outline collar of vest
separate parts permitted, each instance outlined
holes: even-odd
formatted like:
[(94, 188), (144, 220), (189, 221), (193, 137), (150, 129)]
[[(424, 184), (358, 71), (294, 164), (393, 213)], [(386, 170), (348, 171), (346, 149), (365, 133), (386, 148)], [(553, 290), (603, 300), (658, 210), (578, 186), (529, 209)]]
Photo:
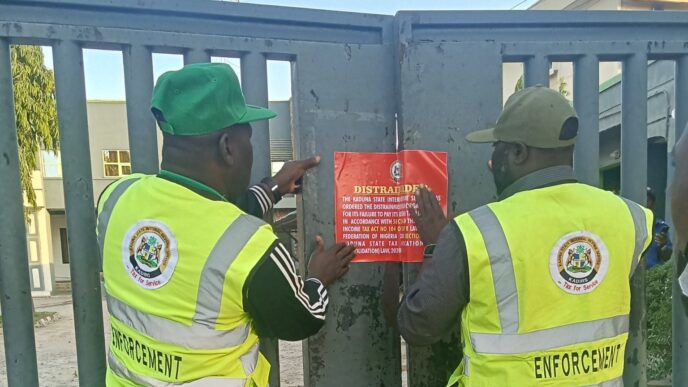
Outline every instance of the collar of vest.
[(536, 171), (522, 177), (507, 187), (497, 198), (501, 201), (517, 193), (521, 192), (554, 185), (571, 182), (577, 182), (574, 176), (573, 168), (570, 166), (561, 165), (547, 168)]
[(162, 169), (157, 176), (166, 180), (179, 184), (212, 200), (228, 201), (225, 197), (216, 190), (205, 184), (189, 177)]

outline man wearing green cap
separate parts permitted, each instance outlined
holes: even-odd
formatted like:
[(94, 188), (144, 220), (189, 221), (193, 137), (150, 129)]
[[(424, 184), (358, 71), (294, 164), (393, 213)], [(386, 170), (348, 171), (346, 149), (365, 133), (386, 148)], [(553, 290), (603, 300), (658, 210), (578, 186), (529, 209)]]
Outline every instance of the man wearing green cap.
[(325, 250), (321, 237), (309, 264), (309, 279), (298, 277), (290, 251), (278, 241), (270, 226), (260, 219), (284, 194), (296, 192), (305, 171), (319, 164), (319, 157), (287, 163), (278, 174), (248, 189), (252, 163), (251, 122), (276, 117), (271, 110), (246, 105), (236, 75), (227, 64), (191, 64), (180, 70), (163, 74), (156, 84), (152, 99), (152, 111), (163, 133), (162, 171), (154, 176), (135, 174), (117, 181), (105, 190), (99, 201), (98, 232), (112, 336), (108, 356), (107, 386), (267, 386), (270, 365), (259, 351), (259, 336), (298, 341), (316, 333), (324, 323), (328, 302), (327, 286), (346, 273), (354, 252), (354, 246), (339, 243)]
[(542, 87), (531, 87), (514, 94), (507, 102), (495, 127), (467, 135), (468, 142), (493, 143), (493, 152), (489, 165), (496, 185), (499, 201), (478, 208), (448, 221), (439, 209), (434, 196), (424, 188), (417, 192), (418, 207), (412, 214), (426, 249), (426, 260), (417, 281), (411, 286), (399, 309), (397, 319), (400, 331), (410, 345), (436, 342), (460, 325), (464, 358), (447, 385), (475, 386), (592, 385), (621, 386), (630, 306), (630, 278), (651, 238), (652, 214), (640, 205), (599, 189), (576, 182), (572, 168), (573, 151), (578, 129), (577, 115), (567, 100), (555, 91)]

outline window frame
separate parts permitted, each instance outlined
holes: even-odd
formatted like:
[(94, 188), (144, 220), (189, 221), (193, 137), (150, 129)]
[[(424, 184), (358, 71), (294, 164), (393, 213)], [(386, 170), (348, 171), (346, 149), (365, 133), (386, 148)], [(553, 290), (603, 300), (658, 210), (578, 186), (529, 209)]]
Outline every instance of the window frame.
[[(103, 178), (117, 178), (129, 175), (131, 174), (131, 158), (130, 151), (125, 149), (102, 149), (101, 152), (101, 159), (103, 166)], [(117, 166), (117, 175), (108, 175), (108, 166)], [(116, 161), (106, 161), (106, 154), (109, 156), (113, 151), (116, 156)], [(126, 153), (128, 161), (122, 161), (122, 153)], [(128, 173), (124, 173), (124, 168), (128, 168)]]
[[(60, 150), (54, 150), (56, 151), (41, 149), (40, 152), (40, 156), (41, 174), (44, 179), (63, 179), (63, 174), (61, 158), (61, 154)], [(50, 153), (51, 157), (55, 157), (55, 165), (57, 168), (57, 176), (49, 176), (46, 174), (47, 168), (46, 170), (46, 165), (54, 166), (51, 164), (46, 164), (45, 155)]]
[(60, 227), (59, 230), (60, 242), (61, 256), (62, 264), (70, 264), (70, 258), (68, 240), (68, 235), (66, 227)]

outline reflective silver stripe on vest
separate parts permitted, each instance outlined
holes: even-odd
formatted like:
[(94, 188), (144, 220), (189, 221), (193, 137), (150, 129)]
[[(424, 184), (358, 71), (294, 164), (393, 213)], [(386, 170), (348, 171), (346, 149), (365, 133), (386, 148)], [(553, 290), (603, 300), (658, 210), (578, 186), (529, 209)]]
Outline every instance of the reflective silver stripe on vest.
[(103, 204), (102, 210), (98, 216), (97, 235), (101, 256), (101, 270), (102, 268), (102, 260), (104, 257), (104, 244), (106, 232), (112, 212), (115, 206), (115, 205), (124, 193), (132, 184), (140, 179), (140, 177), (132, 178), (123, 181), (116, 186)]
[(530, 352), (541, 351), (582, 343), (591, 342), (614, 337), (628, 332), (629, 321), (628, 314), (615, 317), (567, 325), (528, 333), (511, 335), (503, 334), (470, 333), (473, 350), (479, 353), (494, 354), (518, 354)]
[(214, 377), (204, 378), (190, 382), (178, 383), (171, 383), (165, 382), (143, 375), (135, 373), (126, 368), (111, 352), (108, 352), (108, 364), (111, 372), (120, 377), (143, 386), (162, 387), (172, 387), (176, 386), (183, 387), (246, 387), (248, 384), (246, 379), (231, 378), (224, 378)]
[(145, 335), (158, 341), (188, 348), (199, 349), (218, 349), (238, 346), (245, 342), (248, 337), (250, 328), (247, 324), (228, 331), (218, 331), (211, 327), (195, 322), (190, 326), (160, 317), (142, 312), (122, 302), (110, 295), (106, 294), (108, 310), (112, 316), (126, 325)]
[(487, 205), (470, 212), (470, 215), (481, 233), (489, 257), (502, 333), (517, 333), (519, 326), (519, 317), (518, 298), (516, 286), (514, 269), (510, 250), (502, 227), (493, 211)]
[(583, 387), (624, 387), (623, 381), (623, 377), (619, 377), (612, 380), (606, 381), (595, 385), (591, 385), (585, 386)]
[(114, 297), (107, 295), (108, 308), (113, 317), (130, 327), (141, 333), (159, 341), (189, 348), (200, 349), (216, 349), (232, 347), (242, 344), (248, 337), (250, 326), (246, 324), (228, 331), (215, 330), (216, 321), (220, 312), (225, 276), (227, 271), (238, 255), (257, 230), (265, 223), (258, 219), (248, 215), (240, 215), (224, 232), (215, 245), (206, 262), (201, 274), (195, 314), (192, 325), (189, 326), (160, 317), (142, 312), (120, 301)]
[(647, 220), (644, 211), (639, 204), (636, 203), (625, 198), (622, 198), (628, 207), (632, 217), (635, 229), (635, 246), (630, 276), (634, 274), (636, 268), (639, 263), (641, 255), (644, 251), (644, 246), (648, 236), (647, 229)]
[(202, 270), (199, 285), (194, 321), (203, 323), (209, 327), (215, 326), (220, 310), (222, 300), (225, 277), (226, 272), (242, 250), (261, 226), (266, 225), (263, 221), (253, 216), (242, 214), (228, 227), (215, 245)]
[(245, 373), (248, 375), (252, 374), (255, 370), (257, 366), (259, 357), (259, 343), (256, 343), (247, 353), (240, 357), (240, 360)]

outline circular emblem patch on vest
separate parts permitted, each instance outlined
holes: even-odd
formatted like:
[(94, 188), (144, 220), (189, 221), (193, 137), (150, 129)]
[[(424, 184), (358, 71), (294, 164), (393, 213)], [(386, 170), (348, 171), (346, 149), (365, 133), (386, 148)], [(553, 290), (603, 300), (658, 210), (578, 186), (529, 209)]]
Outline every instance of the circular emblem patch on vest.
[(550, 256), (550, 272), (553, 280), (561, 289), (571, 294), (583, 294), (591, 292), (601, 284), (606, 275), (609, 263), (609, 254), (606, 246), (600, 237), (588, 231), (575, 231), (564, 236), (555, 244)]
[(128, 274), (133, 281), (140, 286), (147, 289), (156, 289), (165, 285), (172, 278), (178, 259), (177, 243), (175, 237), (166, 225), (158, 221), (152, 220), (142, 220), (131, 227), (125, 236), (122, 247), (123, 264)]

